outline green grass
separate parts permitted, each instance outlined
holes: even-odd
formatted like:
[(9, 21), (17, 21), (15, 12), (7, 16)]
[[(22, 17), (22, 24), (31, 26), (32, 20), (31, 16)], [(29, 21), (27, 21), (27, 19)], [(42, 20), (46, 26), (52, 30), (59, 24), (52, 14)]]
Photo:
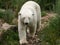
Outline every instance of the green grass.
[(42, 31), (38, 33), (39, 37), (41, 40), (41, 45), (60, 45), (60, 18), (58, 14), (55, 18), (51, 18), (49, 22), (49, 26), (45, 27)]
[(0, 45), (19, 45), (19, 40), (18, 35), (18, 31), (8, 30), (7, 32), (3, 32), (5, 33), (3, 34), (2, 39), (0, 43), (2, 43)]
[(42, 15), (41, 14), (42, 17), (47, 15), (45, 11), (42, 11), (41, 13)]
[(1, 12), (0, 10), (0, 18), (4, 19), (5, 22), (10, 23), (13, 21), (11, 20), (15, 18), (15, 16), (12, 10), (8, 9), (10, 10), (5, 10), (5, 12)]

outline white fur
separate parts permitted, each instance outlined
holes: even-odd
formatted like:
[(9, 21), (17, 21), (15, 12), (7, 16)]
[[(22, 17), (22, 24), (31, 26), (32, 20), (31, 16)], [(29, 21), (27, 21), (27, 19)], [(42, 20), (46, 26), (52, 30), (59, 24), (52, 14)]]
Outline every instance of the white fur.
[[(35, 31), (32, 33), (33, 38), (35, 36), (36, 30), (38, 30), (40, 28), (41, 22), (41, 14), (40, 7), (36, 2), (32, 1), (29, 1), (25, 3), (22, 7), (18, 14), (18, 30), (19, 34), (20, 44), (25, 43), (27, 43), (26, 34), (26, 26), (25, 25), (21, 23), (21, 19), (25, 17), (24, 22), (25, 23), (26, 22), (30, 23), (31, 28), (30, 26), (29, 28), (29, 32), (30, 30), (30, 29)], [(28, 19), (29, 17), (30, 19), (31, 20)], [(21, 16), (20, 14), (21, 12)], [(32, 15), (33, 14), (35, 15)], [(28, 17), (28, 18), (27, 19), (27, 17)], [(39, 25), (37, 25), (37, 24), (38, 24)], [(37, 27), (38, 26), (38, 29)]]

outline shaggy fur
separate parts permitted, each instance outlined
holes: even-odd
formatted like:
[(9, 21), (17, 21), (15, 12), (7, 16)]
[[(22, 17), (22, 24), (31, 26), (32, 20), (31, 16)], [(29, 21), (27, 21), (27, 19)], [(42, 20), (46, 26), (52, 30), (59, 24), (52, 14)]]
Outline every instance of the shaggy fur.
[[(27, 36), (26, 30), (29, 30), (30, 34), (34, 37), (37, 29), (38, 30), (39, 30), (41, 23), (41, 12), (40, 7), (36, 2), (32, 1), (29, 1), (25, 3), (21, 8), (21, 9), (18, 14), (18, 30), (19, 34), (20, 44), (27, 43), (28, 43), (26, 37), (27, 39), (26, 34)], [(25, 25), (25, 23), (28, 23), (28, 25)], [(27, 28), (29, 29), (26, 29)]]

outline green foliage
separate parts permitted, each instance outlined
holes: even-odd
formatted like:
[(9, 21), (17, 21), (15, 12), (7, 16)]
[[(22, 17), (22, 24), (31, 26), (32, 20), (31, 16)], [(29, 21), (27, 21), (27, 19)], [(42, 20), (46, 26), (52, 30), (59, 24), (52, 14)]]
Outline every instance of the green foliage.
[[(0, 8), (8, 9), (17, 10), (15, 9), (19, 10), (22, 5), (23, 4), (27, 1), (29, 0), (0, 0)], [(39, 3), (40, 7), (41, 5), (42, 10), (54, 10), (55, 5), (56, 3), (55, 4), (56, 0), (32, 0), (34, 1), (38, 3)]]
[(12, 10), (8, 9), (10, 10), (6, 10), (5, 12), (0, 12), (0, 18), (4, 19), (6, 22), (11, 23), (13, 18), (15, 18), (15, 16)]
[(47, 15), (45, 11), (44, 12), (43, 10), (41, 14), (43, 15), (41, 15), (42, 17)]
[(19, 45), (19, 41), (18, 34), (17, 32), (19, 31), (16, 31), (16, 32), (12, 30), (8, 30), (8, 31), (4, 33), (2, 37), (1, 44), (0, 45)]
[(2, 18), (4, 14), (3, 12), (0, 12), (0, 18)]
[(60, 14), (60, 0), (57, 0), (56, 3), (56, 7), (55, 11)]
[(56, 8), (54, 8), (56, 4), (56, 0), (33, 0), (36, 1), (38, 4), (39, 2), (39, 6), (40, 5), (42, 10), (47, 10), (52, 11)]
[[(57, 15), (55, 18), (51, 18), (51, 20), (49, 22), (49, 26), (45, 27), (40, 33), (39, 36), (41, 40), (41, 45), (60, 45), (59, 41), (60, 43), (59, 39), (60, 41), (60, 16)], [(58, 40), (58, 44), (57, 42)]]

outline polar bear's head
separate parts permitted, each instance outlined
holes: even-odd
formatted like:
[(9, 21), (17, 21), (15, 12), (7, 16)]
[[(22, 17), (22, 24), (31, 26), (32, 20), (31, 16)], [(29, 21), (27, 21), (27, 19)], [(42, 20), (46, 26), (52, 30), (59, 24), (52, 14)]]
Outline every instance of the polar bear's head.
[(31, 23), (33, 21), (34, 13), (30, 10), (29, 10), (25, 9), (27, 10), (22, 10), (17, 14), (20, 15), (20, 20), (23, 24), (27, 25)]

